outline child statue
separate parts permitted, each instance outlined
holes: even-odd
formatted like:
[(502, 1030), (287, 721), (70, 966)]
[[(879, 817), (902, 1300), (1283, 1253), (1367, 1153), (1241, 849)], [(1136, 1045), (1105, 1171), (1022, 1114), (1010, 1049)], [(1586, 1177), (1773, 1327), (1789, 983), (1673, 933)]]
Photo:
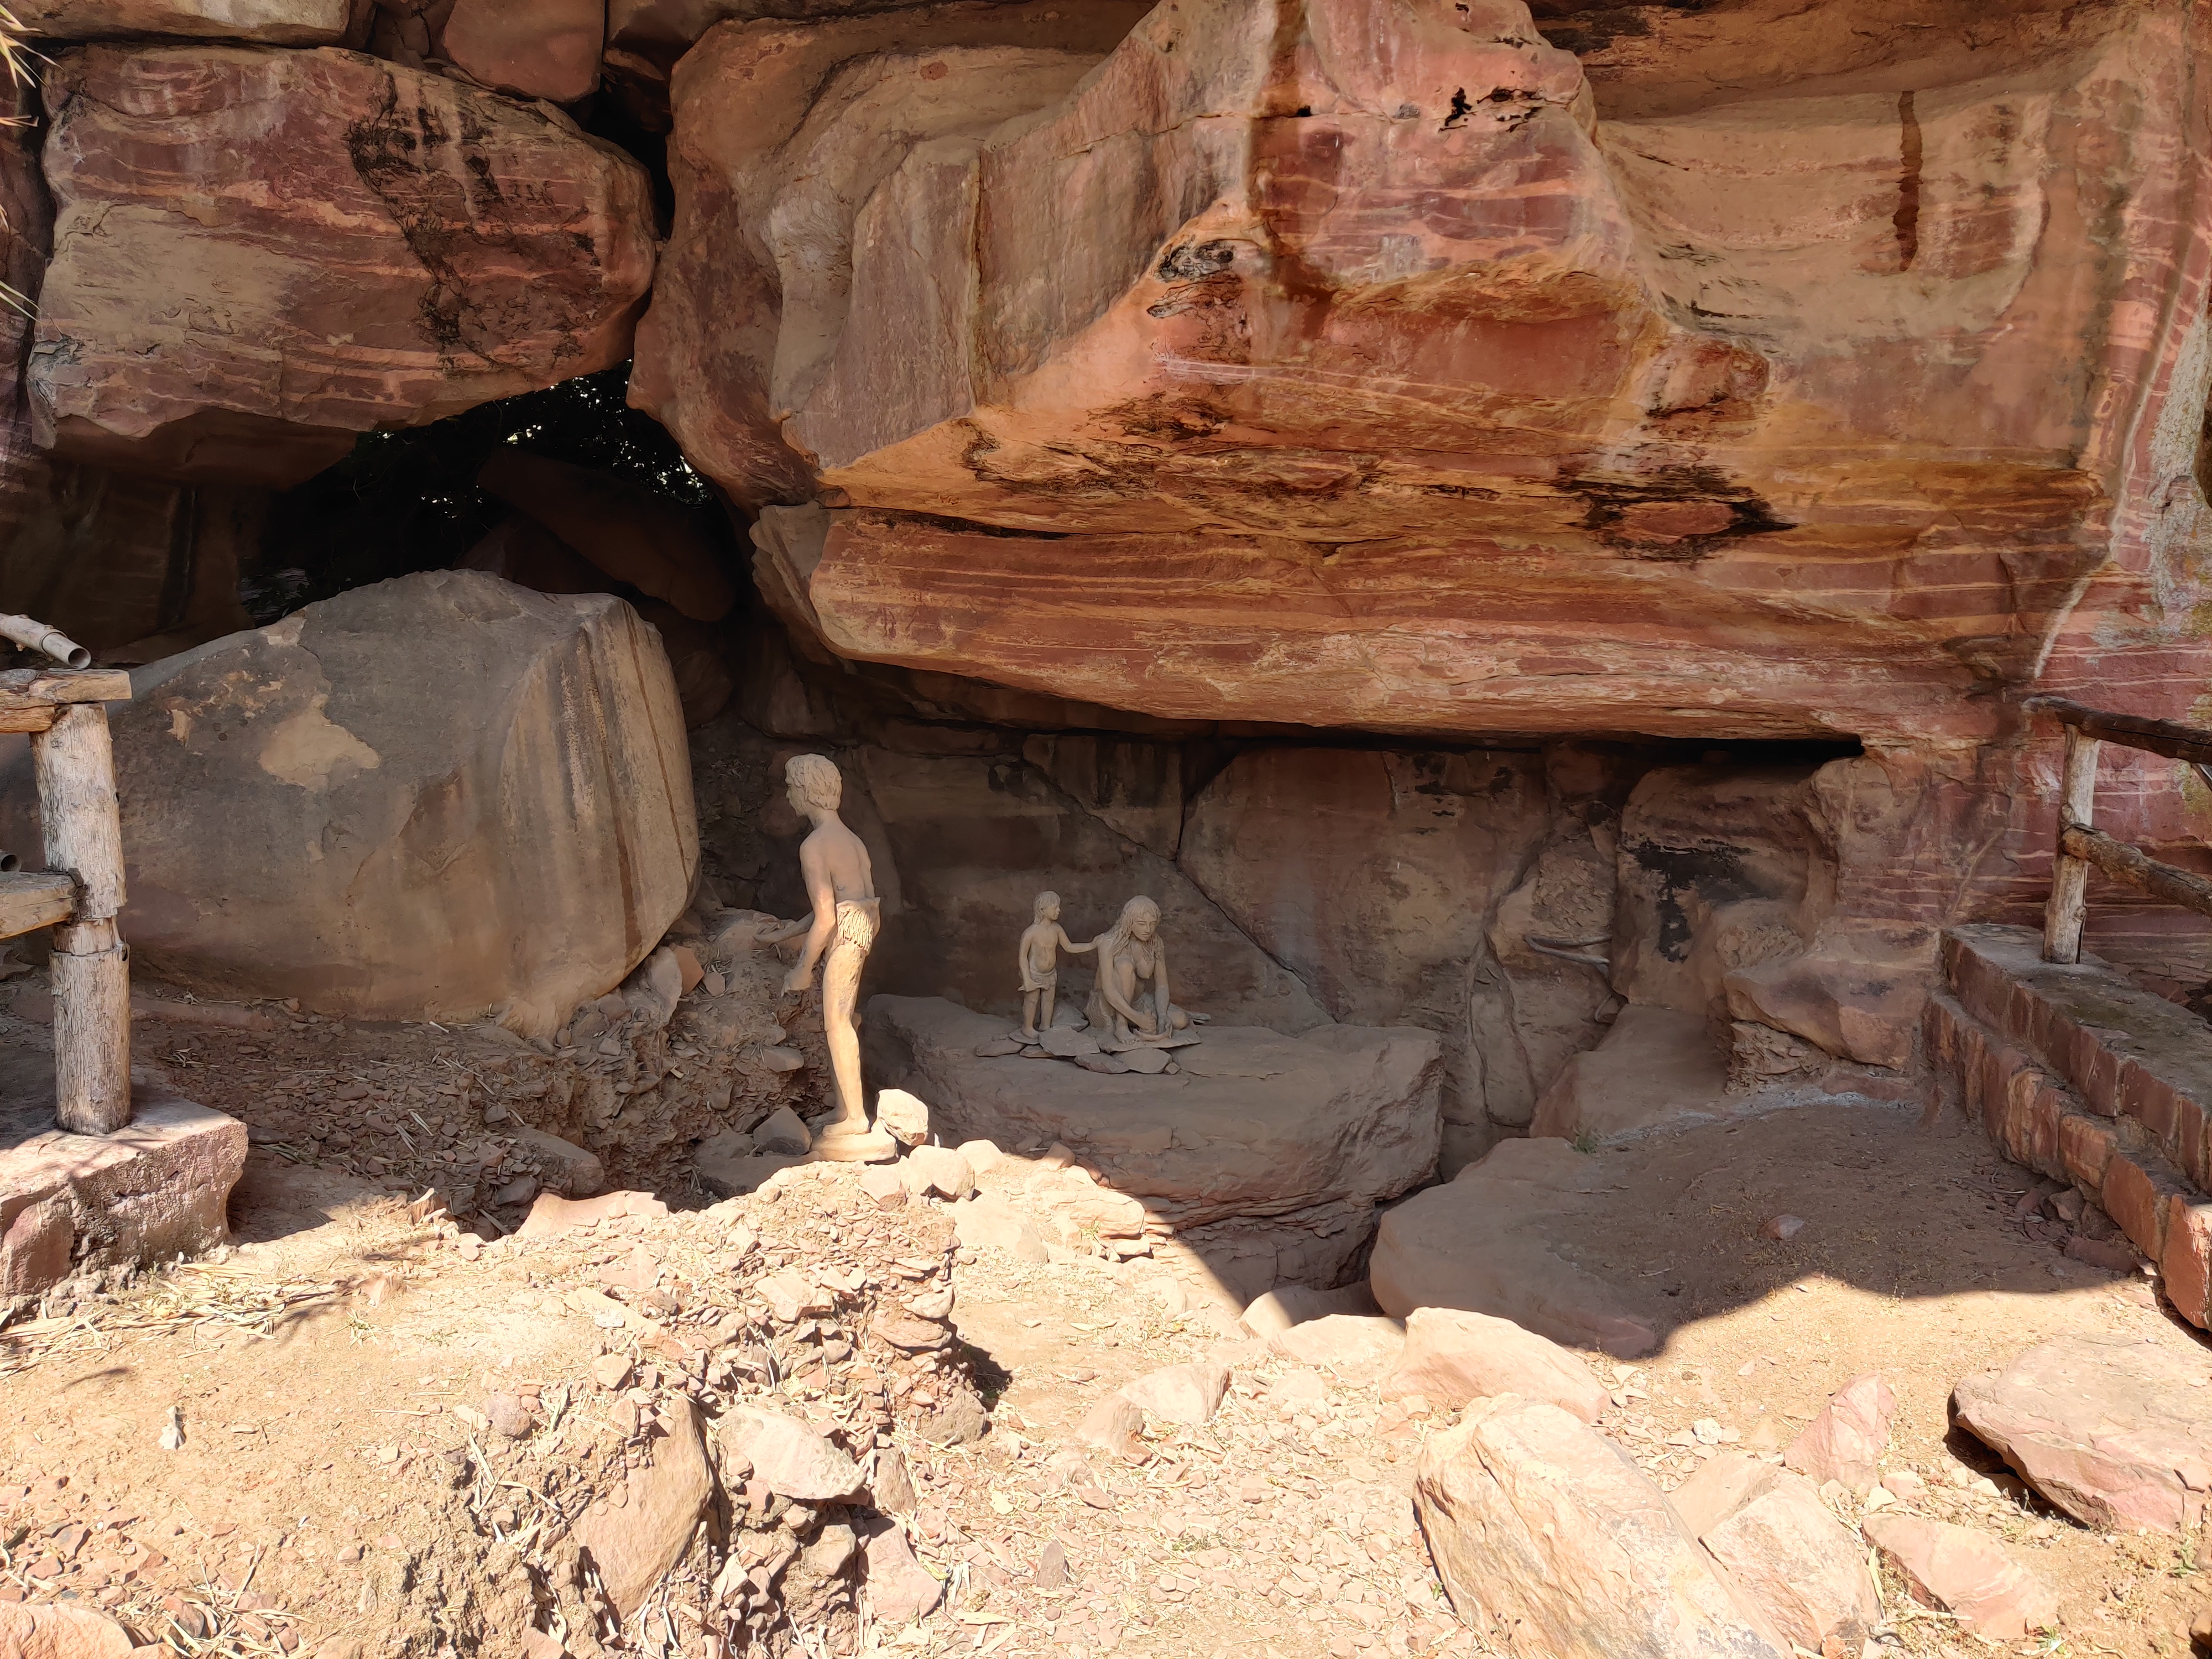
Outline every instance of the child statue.
[(1035, 1042), (1053, 1021), (1057, 983), (1057, 952), (1080, 954), (1097, 951), (1097, 942), (1080, 945), (1072, 942), (1060, 925), (1060, 897), (1055, 892), (1043, 891), (1036, 897), (1033, 924), (1022, 934), (1018, 949), (1018, 963), (1023, 999), (1023, 1024), (1017, 1035), (1024, 1042)]
[(821, 755), (799, 755), (786, 763), (787, 787), (791, 805), (814, 826), (799, 853), (801, 873), (813, 905), (809, 918), (761, 931), (759, 941), (771, 945), (805, 933), (805, 943), (782, 988), (789, 994), (810, 990), (817, 961), (823, 965), (823, 1017), (837, 1097), (836, 1112), (815, 1134), (816, 1155), (832, 1160), (867, 1161), (896, 1151), (889, 1134), (871, 1129), (866, 1110), (855, 1010), (862, 968), (880, 928), (880, 909), (866, 845), (841, 819), (842, 776), (834, 763)]

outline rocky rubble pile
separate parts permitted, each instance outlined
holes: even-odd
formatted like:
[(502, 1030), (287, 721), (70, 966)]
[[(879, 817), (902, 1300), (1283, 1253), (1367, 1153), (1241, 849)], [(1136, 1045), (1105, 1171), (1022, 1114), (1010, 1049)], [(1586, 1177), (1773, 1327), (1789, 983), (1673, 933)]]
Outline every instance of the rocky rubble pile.
[[(1993, 1645), (2051, 1632), (2060, 1621), (2058, 1589), (1996, 1534), (1988, 1505), (2003, 1505), (2000, 1485), (1956, 1462), (1939, 1482), (1892, 1458), (1888, 1441), (1895, 1395), (1878, 1375), (1849, 1382), (1782, 1451), (1739, 1449), (1740, 1431), (1705, 1419), (1662, 1437), (1636, 1408), (1639, 1371), (1619, 1365), (1608, 1414), (1580, 1362), (1540, 1339), (1470, 1315), (1419, 1315), (1384, 1395), (1450, 1382), (1457, 1372), (1484, 1378), (1459, 1421), (1425, 1447), (1416, 1486), (1424, 1528), (1454, 1607), (1485, 1637), (1515, 1650), (1534, 1639), (1553, 1655), (1709, 1652), (1854, 1654), (1927, 1607)], [(2114, 1335), (2054, 1340), (1960, 1384), (1954, 1402), (1959, 1425), (2005, 1456), (2037, 1498), (2085, 1524), (2188, 1533), (2203, 1523), (2207, 1498), (2205, 1428), (2196, 1394), (2212, 1381), (2212, 1369)], [(1667, 1468), (1679, 1446), (1692, 1472), (1677, 1485)], [(1888, 1595), (1869, 1570), (1881, 1565)]]
[[(580, 1007), (550, 1040), (531, 1042), (496, 1025), (369, 1025), (272, 1003), (253, 1006), (192, 1000), (158, 988), (140, 994), (137, 1054), (186, 1097), (246, 1121), (252, 1140), (296, 1162), (337, 1170), (417, 1198), (429, 1193), (456, 1218), (493, 1237), (514, 1229), (539, 1191), (586, 1197), (614, 1184), (692, 1194), (691, 1147), (719, 1133), (749, 1130), (777, 1113), (813, 1113), (827, 1067), (817, 999), (782, 994), (783, 963), (751, 943), (758, 913), (720, 910), (705, 898), (678, 918), (665, 943), (618, 989)], [(16, 965), (13, 1000), (0, 1016), (0, 1043), (41, 1052), (51, 1044), (52, 1000), (42, 972)]]
[[(591, 1369), (594, 1399), (617, 1437), (605, 1443), (589, 1507), (516, 1517), (522, 1528), (542, 1528), (550, 1627), (571, 1653), (586, 1659), (642, 1616), (680, 1611), (690, 1626), (721, 1634), (738, 1650), (785, 1651), (802, 1629), (849, 1650), (860, 1628), (864, 1581), (881, 1616), (910, 1617), (936, 1602), (936, 1583), (915, 1563), (906, 1533), (883, 1511), (911, 1508), (913, 1490), (902, 1440), (957, 1445), (981, 1436), (988, 1419), (951, 1328), (952, 1229), (921, 1206), (886, 1208), (858, 1191), (853, 1172), (823, 1164), (692, 1217), (657, 1217), (658, 1202), (623, 1193), (579, 1202), (542, 1197), (516, 1237), (489, 1248), (525, 1261), (544, 1312), (584, 1311), (609, 1333), (606, 1354)], [(485, 1415), (495, 1434), (507, 1413), (514, 1457), (526, 1457), (539, 1421), (554, 1427), (563, 1406), (539, 1395), (489, 1402)], [(726, 1512), (726, 1534), (702, 1521)]]
[[(917, 1463), (987, 1431), (970, 1361), (951, 1331), (953, 1228), (926, 1204), (884, 1203), (861, 1192), (854, 1170), (825, 1164), (793, 1171), (752, 1197), (678, 1216), (646, 1194), (618, 1192), (581, 1201), (543, 1194), (515, 1235), (490, 1244), (434, 1214), (378, 1237), (379, 1274), (300, 1292), (367, 1306), (453, 1271), (517, 1281), (513, 1307), (546, 1320), (588, 1320), (600, 1352), (571, 1375), (515, 1378), (338, 1428), (398, 1437), (351, 1455), (404, 1483), (392, 1533), (353, 1531), (330, 1552), (306, 1540), (229, 1540), (234, 1527), (150, 1516), (104, 1504), (58, 1471), (0, 1469), (9, 1552), (0, 1570), (0, 1604), (72, 1601), (104, 1609), (140, 1638), (195, 1653), (316, 1652), (331, 1659), (443, 1651), (447, 1640), (532, 1631), (532, 1656), (634, 1653), (673, 1628), (688, 1654), (709, 1635), (727, 1652), (853, 1651), (867, 1620), (910, 1620), (937, 1604), (941, 1585), (915, 1558)], [(124, 1342), (179, 1299), (161, 1274), (131, 1295), (86, 1295), (80, 1311), (11, 1333), (10, 1352), (85, 1322)], [(178, 1446), (232, 1431), (185, 1409), (169, 1419)], [(282, 1311), (282, 1297), (240, 1313), (255, 1325)], [(208, 1316), (211, 1293), (202, 1282), (184, 1300)], [(352, 1578), (341, 1599), (317, 1574)]]

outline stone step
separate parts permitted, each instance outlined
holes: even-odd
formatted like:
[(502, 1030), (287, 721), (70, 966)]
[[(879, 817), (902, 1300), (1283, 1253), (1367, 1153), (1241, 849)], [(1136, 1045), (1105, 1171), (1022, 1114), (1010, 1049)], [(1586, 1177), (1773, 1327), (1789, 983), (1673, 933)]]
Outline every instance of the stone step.
[(1978, 923), (1948, 930), (1942, 947), (1947, 977), (1960, 1006), (1986, 1028), (2069, 1084), (2090, 1112), (2105, 1118), (2130, 1120), (2143, 1126), (2179, 1171), (2200, 1189), (2212, 1189), (2212, 1026), (2187, 1010), (2129, 982), (2115, 970), (2090, 957), (2077, 964), (2054, 964), (2041, 960), (2039, 933), (2022, 927)]
[(1943, 1091), (2013, 1161), (2078, 1188), (2100, 1206), (2137, 1250), (2156, 1265), (2175, 1309), (2198, 1328), (2212, 1328), (2212, 1202), (2205, 1199), (2206, 1113), (2212, 1092), (2212, 1031), (2190, 1013), (2133, 985), (2094, 960), (2070, 967), (2041, 962), (2039, 934), (2023, 928), (1975, 925), (1947, 933), (1943, 956), (1954, 994), (1930, 997), (1925, 1024), (1928, 1054)]

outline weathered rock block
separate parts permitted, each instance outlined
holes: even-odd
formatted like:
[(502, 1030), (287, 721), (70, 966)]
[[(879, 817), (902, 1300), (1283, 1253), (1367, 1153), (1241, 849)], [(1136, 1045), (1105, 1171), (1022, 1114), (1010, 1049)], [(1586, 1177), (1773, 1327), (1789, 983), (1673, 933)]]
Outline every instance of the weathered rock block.
[(120, 37), (164, 37), (245, 40), (271, 46), (312, 46), (339, 45), (349, 33), (352, 8), (348, 0), (27, 0), (9, 9), (28, 34), (77, 41)]
[(1417, 1194), (1385, 1214), (1376, 1233), (1369, 1279), (1377, 1303), (1393, 1317), (1407, 1318), (1419, 1308), (1459, 1308), (1497, 1316), (1554, 1341), (1634, 1358), (1658, 1346), (1659, 1331), (1614, 1285), (1579, 1267), (1565, 1253), (1576, 1216), (1590, 1194), (1604, 1190), (1608, 1178), (1595, 1163), (1557, 1139), (1506, 1140), (1451, 1182)]
[(1366, 1025), (1414, 1024), (1438, 1031), (1446, 1044), (1446, 1120), (1482, 1121), (1487, 1057), (1473, 1037), (1468, 1008), (1494, 912), (1543, 836), (1552, 813), (1536, 756), (1478, 753), (1384, 754), (1351, 749), (1267, 748), (1249, 750), (1223, 769), (1191, 804), (1182, 829), (1179, 867), (1247, 933), (1308, 985), (1334, 1018)]
[(697, 1410), (689, 1400), (678, 1397), (669, 1408), (673, 1420), (668, 1431), (649, 1441), (651, 1463), (631, 1470), (618, 1497), (603, 1497), (576, 1522), (575, 1539), (588, 1554), (618, 1613), (626, 1619), (635, 1613), (668, 1569), (680, 1559), (715, 1488)]
[(1611, 1030), (1597, 1048), (1573, 1057), (1538, 1103), (1528, 1127), (1531, 1136), (1575, 1139), (1585, 1134), (1601, 1142), (1616, 1141), (1662, 1127), (1727, 1115), (1735, 1103), (1728, 1096), (1726, 1068), (1701, 1015), (1634, 1006), (1622, 1009)]
[(652, 274), (655, 247), (650, 185), (640, 164), (555, 113), (356, 53), (184, 46), (91, 46), (64, 55), (48, 75), (45, 167), (58, 211), (27, 383), (38, 437), (64, 454), (177, 478), (289, 485), (343, 457), (361, 431), (420, 422), (623, 362)]
[(1669, 1498), (1679, 1516), (1792, 1647), (1814, 1653), (1861, 1651), (1881, 1612), (1877, 1589), (1858, 1541), (1824, 1505), (1814, 1486), (1802, 1475), (1761, 1463), (1736, 1452), (1724, 1451), (1696, 1471)]
[(1149, 1415), (1170, 1423), (1197, 1426), (1210, 1421), (1226, 1391), (1229, 1381), (1229, 1367), (1214, 1362), (1197, 1361), (1159, 1369), (1132, 1382), (1122, 1389), (1121, 1397)]
[(1878, 1480), (1880, 1462), (1888, 1445), (1890, 1421), (1897, 1403), (1893, 1392), (1878, 1374), (1869, 1373), (1850, 1380), (1834, 1393), (1784, 1451), (1784, 1463), (1821, 1485), (1833, 1480), (1863, 1498)]
[(981, 1136), (1006, 1146), (1062, 1140), (1113, 1197), (1137, 1200), (1150, 1219), (1182, 1227), (1244, 1217), (1268, 1217), (1342, 1201), (1367, 1206), (1409, 1190), (1433, 1170), (1439, 1138), (1440, 1049), (1430, 1032), (1327, 1025), (1295, 1038), (1255, 1027), (1208, 1027), (1200, 1043), (1174, 1051), (1181, 1075), (1098, 1075), (1061, 1062), (975, 1056), (976, 1045), (1004, 1033), (1005, 1024), (939, 1000), (884, 996), (867, 1004), (865, 1038), (872, 1081), (908, 1089), (927, 1101), (945, 1138)]
[[(1119, 0), (1081, 7), (1032, 0), (1022, 4), (935, 6), (823, 23), (769, 23), (717, 31), (683, 58), (670, 89), (678, 113), (670, 149), (671, 173), (687, 206), (670, 244), (663, 281), (646, 323), (630, 400), (661, 418), (701, 467), (747, 502), (807, 499), (806, 467), (775, 433), (776, 410), (792, 406), (793, 388), (818, 380), (842, 331), (860, 210), (916, 145), (982, 132), (1056, 99), (1121, 39), (1145, 7)], [(611, 16), (615, 42), (673, 58), (702, 27), (692, 0), (620, 5)], [(882, 359), (929, 385), (943, 379), (937, 355), (904, 328), (908, 343)], [(925, 214), (915, 220), (933, 242), (959, 226)]]
[(1407, 1344), (1404, 1328), (1396, 1321), (1369, 1314), (1333, 1313), (1301, 1322), (1276, 1334), (1268, 1341), (1271, 1353), (1325, 1370), (1348, 1383), (1363, 1386), (1376, 1382), (1397, 1359)]
[(2085, 1524), (2102, 1529), (2187, 1531), (2201, 1523), (2212, 1494), (2212, 1427), (2203, 1403), (2209, 1368), (2200, 1360), (2185, 1360), (2165, 1348), (2112, 1336), (2083, 1334), (2045, 1343), (2023, 1352), (2006, 1366), (1968, 1377), (1954, 1392), (1957, 1421), (1998, 1452), (2045, 1498)]
[[(131, 896), (124, 927), (137, 960), (184, 985), (244, 995), (293, 997), (319, 1011), (366, 1018), (462, 1019), (495, 1015), (520, 1031), (550, 1035), (579, 1002), (609, 992), (651, 951), (688, 900), (697, 862), (697, 835), (681, 711), (659, 642), (623, 603), (601, 595), (550, 599), (469, 572), (436, 572), (375, 584), (139, 671), (113, 725)], [(29, 835), (27, 766), (9, 789), (18, 835)]]
[(1404, 1350), (1381, 1389), (1385, 1400), (1419, 1395), (1441, 1409), (1454, 1410), (1476, 1399), (1509, 1394), (1550, 1402), (1585, 1423), (1595, 1423), (1607, 1407), (1608, 1391), (1580, 1356), (1509, 1321), (1462, 1310), (1415, 1308), (1406, 1318)]
[(477, 81), (523, 96), (568, 104), (588, 94), (599, 83), (607, 8), (594, 0), (456, 0), (439, 40), (445, 56)]
[(1527, 1652), (1542, 1651), (1562, 1659), (1614, 1659), (1629, 1653), (1658, 1659), (1782, 1659), (1790, 1650), (1693, 1538), (1656, 1486), (1618, 1447), (1555, 1405), (1505, 1395), (1476, 1402), (1460, 1425), (1431, 1440), (1416, 1476), (1415, 1503), (1439, 1576), (1461, 1617)]
[(848, 1455), (805, 1423), (786, 1415), (740, 1406), (726, 1413), (717, 1431), (726, 1468), (742, 1464), (746, 1473), (778, 1495), (806, 1503), (840, 1502), (857, 1496), (865, 1486), (860, 1468)]
[(1866, 1538), (1894, 1562), (1920, 1600), (1957, 1614), (1965, 1631), (1999, 1641), (2014, 1640), (2057, 1623), (2059, 1600), (2054, 1588), (2017, 1560), (2000, 1541), (1967, 1528), (1893, 1512), (1868, 1516), (1861, 1526)]
[(88, 1607), (51, 1604), (0, 1604), (0, 1650), (19, 1659), (128, 1659), (135, 1646), (131, 1632), (122, 1626)]
[(228, 1238), (227, 1201), (244, 1168), (247, 1146), (246, 1125), (218, 1111), (174, 1097), (163, 1089), (135, 1088), (132, 1123), (110, 1136), (83, 1136), (52, 1128), (51, 1066), (45, 1066), (42, 1094), (12, 1099), (0, 1115), (0, 1297), (33, 1293), (52, 1285), (81, 1265), (100, 1267), (151, 1262), (210, 1249)]

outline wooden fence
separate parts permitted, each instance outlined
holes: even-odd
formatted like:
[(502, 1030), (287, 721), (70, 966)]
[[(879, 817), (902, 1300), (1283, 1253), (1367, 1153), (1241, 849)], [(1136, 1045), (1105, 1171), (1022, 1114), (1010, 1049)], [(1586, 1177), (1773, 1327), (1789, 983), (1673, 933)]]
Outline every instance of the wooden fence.
[(103, 703), (131, 697), (130, 676), (121, 670), (88, 670), (88, 654), (64, 635), (26, 617), (0, 616), (0, 638), (51, 655), (67, 665), (62, 670), (19, 669), (0, 672), (0, 732), (29, 733), (39, 796), (46, 871), (0, 872), (0, 939), (52, 927), (54, 944), (50, 968), (54, 1007), (57, 1121), (63, 1129), (87, 1134), (110, 1134), (131, 1121), (128, 954), (116, 926), (125, 897), (125, 870), (111, 739)]
[(2028, 699), (2026, 708), (2057, 719), (2067, 727), (2056, 866), (2045, 917), (2044, 957), (2056, 963), (2079, 962), (2090, 868), (2159, 899), (2212, 917), (2212, 880), (2149, 858), (2138, 848), (2094, 828), (2098, 762), (2103, 742), (2109, 742), (2188, 762), (2212, 784), (2212, 733), (2172, 722), (2099, 711), (2055, 696)]

